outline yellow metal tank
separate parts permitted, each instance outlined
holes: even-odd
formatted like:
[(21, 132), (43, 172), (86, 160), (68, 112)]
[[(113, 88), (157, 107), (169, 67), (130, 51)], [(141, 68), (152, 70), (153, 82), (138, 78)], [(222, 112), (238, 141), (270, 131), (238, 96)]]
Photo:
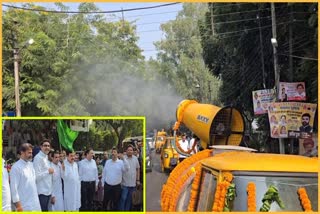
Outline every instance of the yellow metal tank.
[(201, 104), (194, 100), (184, 100), (178, 105), (176, 113), (177, 121), (182, 123), (201, 139), (202, 142), (208, 145), (239, 145), (242, 139), (244, 131), (244, 122), (243, 118), (241, 114), (237, 109), (230, 107), (226, 107), (222, 108), (209, 104)]

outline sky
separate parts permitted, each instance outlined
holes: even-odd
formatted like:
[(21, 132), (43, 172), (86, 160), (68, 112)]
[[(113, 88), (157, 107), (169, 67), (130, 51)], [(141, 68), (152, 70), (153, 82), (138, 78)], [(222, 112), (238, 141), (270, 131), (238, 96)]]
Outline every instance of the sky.
[[(155, 58), (157, 53), (155, 47), (153, 43), (160, 40), (164, 37), (163, 33), (160, 29), (160, 25), (170, 20), (174, 20), (178, 12), (182, 10), (182, 4), (177, 4), (168, 6), (150, 9), (134, 11), (128, 11), (123, 14), (125, 20), (130, 21), (130, 22), (134, 21), (137, 26), (137, 34), (139, 38), (138, 45), (143, 50), (142, 54), (143, 54), (147, 60), (151, 57)], [(120, 2), (116, 3), (94, 3), (100, 10), (107, 11), (135, 8), (146, 7), (164, 4), (166, 4), (169, 2), (163, 3), (159, 2), (151, 3), (123, 3)], [(37, 5), (43, 6), (50, 10), (50, 9), (55, 10), (56, 8), (53, 3), (34, 3)], [(116, 21), (122, 19), (122, 13), (117, 13), (108, 15), (113, 17), (109, 20)], [(78, 3), (62, 3), (69, 7), (71, 11), (77, 11)], [(21, 6), (21, 4), (13, 4), (17, 6)]]

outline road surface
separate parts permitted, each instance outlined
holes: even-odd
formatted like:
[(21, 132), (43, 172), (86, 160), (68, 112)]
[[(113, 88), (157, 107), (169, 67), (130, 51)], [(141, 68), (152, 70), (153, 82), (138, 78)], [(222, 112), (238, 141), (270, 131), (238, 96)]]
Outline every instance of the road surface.
[(161, 211), (160, 200), (160, 196), (162, 188), (162, 186), (166, 181), (168, 177), (168, 173), (162, 173), (161, 170), (160, 159), (160, 155), (155, 153), (155, 151), (153, 151), (151, 156), (152, 158), (153, 163), (153, 167), (152, 172), (148, 172), (146, 175), (146, 182), (147, 180), (146, 189), (146, 210), (149, 211)]

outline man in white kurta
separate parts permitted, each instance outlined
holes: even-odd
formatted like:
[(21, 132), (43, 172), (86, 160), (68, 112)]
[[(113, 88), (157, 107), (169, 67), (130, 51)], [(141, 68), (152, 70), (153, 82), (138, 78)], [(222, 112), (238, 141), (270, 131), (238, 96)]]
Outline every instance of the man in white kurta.
[(50, 151), (50, 143), (48, 140), (44, 140), (41, 144), (40, 147), (41, 149), (35, 157), (33, 163), (36, 175), (37, 192), (38, 192), (39, 199), (42, 211), (48, 211), (48, 207), (50, 200), (52, 192), (52, 174), (54, 173), (54, 169), (50, 167), (50, 163), (48, 159), (48, 154)]
[(41, 211), (41, 209), (37, 191), (36, 182), (36, 178), (35, 171), (33, 167), (33, 163), (31, 162), (32, 158), (32, 145), (27, 143), (23, 143), (19, 148), (20, 158), (12, 167), (10, 174), (10, 184), (12, 201), (14, 204), (17, 211)]
[(61, 165), (59, 161), (59, 156), (60, 156), (59, 152), (55, 152), (53, 155), (51, 166), (54, 170), (53, 177), (53, 186), (51, 198), (49, 206), (49, 210), (54, 211), (64, 211), (64, 203), (62, 187), (62, 175), (61, 177), (62, 172)]
[(11, 196), (9, 182), (8, 172), (6, 167), (5, 165), (5, 161), (6, 160), (2, 159), (3, 166), (2, 171), (2, 211), (12, 211), (11, 204)]
[(62, 167), (62, 177), (64, 181), (64, 205), (65, 211), (78, 211), (81, 206), (81, 199), (80, 190), (81, 192), (80, 184), (80, 180), (79, 176), (77, 163), (75, 163), (75, 153), (73, 152), (68, 151), (66, 153), (67, 155), (67, 159), (63, 162)]

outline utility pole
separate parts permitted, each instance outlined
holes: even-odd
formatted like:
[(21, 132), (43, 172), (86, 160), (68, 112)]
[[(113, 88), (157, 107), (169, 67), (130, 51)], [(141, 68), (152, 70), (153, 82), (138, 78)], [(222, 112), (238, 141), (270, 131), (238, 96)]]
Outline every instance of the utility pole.
[[(289, 32), (289, 66), (288, 77), (288, 81), (291, 82), (293, 81), (293, 59), (292, 55), (293, 47), (293, 12), (293, 4), (289, 4), (290, 11), (290, 15)], [(294, 143), (295, 139), (291, 138), (290, 137), (289, 143), (290, 141), (290, 153), (293, 154), (294, 152)]]
[(214, 36), (214, 29), (213, 16), (213, 3), (211, 3), (210, 12), (211, 10), (211, 24), (212, 36)]
[[(13, 34), (13, 38), (14, 46), (13, 50), (14, 58), (14, 69), (15, 89), (15, 100), (16, 112), (16, 116), (19, 117), (21, 116), (20, 96), (19, 87), (19, 50), (17, 41), (17, 37), (15, 29), (14, 28)], [(17, 23), (15, 22), (14, 24), (16, 25)]]
[(293, 26), (293, 15), (292, 4), (289, 5), (290, 11), (290, 15), (289, 32), (289, 68), (288, 77), (288, 81), (291, 82), (293, 81), (293, 60), (292, 56), (293, 44)]
[(121, 8), (122, 14), (122, 27), (124, 27), (124, 13), (123, 8)]
[(211, 82), (209, 79), (208, 84), (209, 98), (209, 103), (211, 103)]
[(262, 72), (263, 84), (263, 88), (266, 89), (265, 73), (264, 62), (264, 51), (262, 37), (261, 24), (260, 19), (260, 15), (258, 14), (257, 16), (259, 29), (260, 41), (260, 50), (261, 56), (260, 54), (261, 58)]
[[(273, 47), (274, 64), (275, 78), (276, 96), (277, 100), (278, 99), (279, 91), (279, 87), (280, 76), (280, 72), (278, 64), (277, 45), (278, 45), (277, 42), (276, 38), (277, 38), (276, 28), (276, 24), (275, 9), (274, 3), (271, 3), (271, 7), (272, 25), (272, 33), (273, 37), (271, 40)], [(279, 138), (279, 148), (280, 154), (284, 154), (285, 153), (284, 144), (284, 140), (281, 138)]]

